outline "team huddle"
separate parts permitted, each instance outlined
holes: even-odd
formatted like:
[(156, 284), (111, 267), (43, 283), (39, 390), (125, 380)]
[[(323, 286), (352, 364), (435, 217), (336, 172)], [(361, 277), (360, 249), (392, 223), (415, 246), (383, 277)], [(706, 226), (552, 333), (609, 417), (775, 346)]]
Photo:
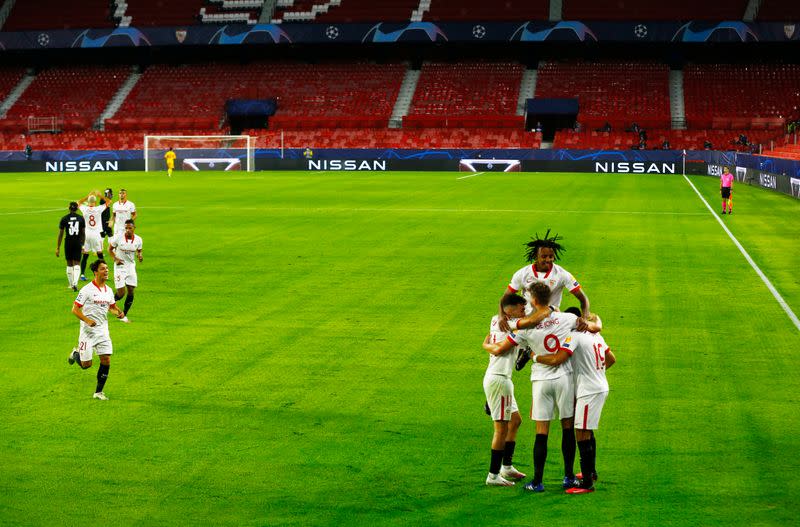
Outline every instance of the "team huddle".
[[(491, 356), (483, 381), (487, 412), (494, 422), (490, 468), (485, 484), (493, 486), (511, 486), (527, 476), (513, 466), (516, 436), (522, 421), (514, 395), (512, 376), (513, 369), (521, 370), (531, 361), (532, 404), (531, 418), (535, 423), (536, 435), (533, 447), (534, 476), (524, 489), (535, 492), (544, 492), (543, 478), (550, 423), (558, 415), (562, 430), (561, 448), (564, 462), (563, 488), (570, 494), (592, 493), (597, 479), (595, 431), (609, 390), (605, 372), (617, 360), (600, 334), (602, 323), (597, 315), (590, 312), (589, 300), (578, 281), (565, 269), (554, 263), (563, 249), (558, 234), (551, 237), (549, 229), (543, 237), (537, 236), (526, 245), (529, 264), (516, 272), (501, 300), (499, 313), (491, 321), (490, 331), (482, 346)], [(559, 312), (564, 288), (573, 294), (581, 305)], [(575, 474), (576, 436), (580, 459), (581, 473)]]
[[(132, 306), (138, 281), (135, 263), (143, 261), (141, 237), (135, 233), (135, 220), (137, 213), (134, 203), (128, 200), (126, 189), (119, 189), (119, 199), (112, 205), (113, 191), (107, 188), (103, 194), (95, 191), (80, 199), (69, 204), (69, 213), (60, 220), (56, 252), (58, 258), (63, 238), (68, 286), (72, 291), (78, 291), (78, 280), (86, 281), (85, 270), (91, 253), (98, 257), (89, 267), (95, 277), (90, 283), (81, 288), (73, 304), (72, 312), (80, 321), (79, 341), (68, 357), (68, 364), (78, 363), (83, 370), (91, 367), (93, 354), (97, 354), (101, 362), (97, 376), (97, 385), (93, 397), (102, 400), (108, 400), (103, 391), (110, 367), (110, 357), (113, 352), (106, 315), (110, 311), (123, 322), (129, 322), (127, 315)], [(114, 288), (108, 287), (109, 267), (104, 258), (104, 238), (108, 238), (108, 253), (114, 263)], [(115, 303), (125, 297), (123, 310)]]

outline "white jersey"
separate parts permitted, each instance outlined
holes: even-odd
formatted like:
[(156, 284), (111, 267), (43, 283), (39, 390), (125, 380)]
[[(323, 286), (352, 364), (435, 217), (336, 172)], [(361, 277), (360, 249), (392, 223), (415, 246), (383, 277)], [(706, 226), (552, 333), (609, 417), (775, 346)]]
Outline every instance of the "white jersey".
[(128, 266), (135, 266), (137, 258), (137, 252), (142, 249), (142, 238), (134, 233), (133, 238), (129, 238), (123, 231), (114, 236), (109, 243), (109, 245), (114, 247), (116, 256), (121, 260), (123, 265)]
[(93, 207), (84, 204), (79, 207), (84, 217), (87, 234), (93, 232), (99, 236), (103, 229), (102, 218), (102, 214), (107, 208), (105, 204), (100, 205)]
[[(511, 378), (516, 359), (518, 346), (501, 355), (490, 355), (489, 362), (485, 375), (498, 375)], [(495, 315), (492, 319), (490, 329), (490, 342), (493, 343), (501, 342), (509, 337), (509, 333), (502, 331), (499, 326), (499, 316)], [(512, 319), (508, 322), (513, 326), (517, 319)]]
[(81, 329), (95, 333), (108, 332), (107, 317), (109, 306), (115, 305), (114, 290), (106, 285), (101, 288), (93, 281), (81, 289), (75, 301), (75, 305), (82, 308), (83, 314), (96, 322), (96, 326), (92, 327), (88, 325), (81, 319)]
[[(510, 334), (508, 338), (512, 343), (519, 345), (527, 345), (534, 355), (553, 354), (564, 348), (562, 344), (567, 340), (576, 326), (577, 317), (570, 313), (554, 312), (534, 328), (519, 330), (515, 333)], [(539, 363), (532, 363), (531, 381), (555, 379), (568, 374), (572, 375), (572, 367), (569, 360), (557, 366), (551, 366)], [(572, 353), (568, 347), (567, 351)]]
[(508, 287), (515, 292), (522, 290), (525, 298), (531, 303), (532, 302), (527, 288), (535, 282), (541, 282), (546, 284), (552, 291), (549, 304), (558, 308), (560, 307), (563, 289), (567, 289), (572, 293), (576, 293), (581, 287), (578, 281), (567, 271), (559, 265), (554, 264), (549, 272), (543, 273), (536, 271), (534, 263), (518, 270), (513, 276), (511, 281)]
[(580, 332), (574, 332), (563, 347), (572, 349), (572, 357), (570, 361), (574, 372), (576, 384), (576, 396), (581, 397), (609, 391), (609, 387), (605, 372), (605, 357), (609, 348), (600, 333)]
[(132, 219), (132, 215), (136, 212), (136, 208), (133, 202), (126, 200), (124, 203), (120, 201), (115, 202), (112, 206), (112, 212), (115, 216), (115, 220), (114, 229), (122, 232), (124, 229), (124, 225), (127, 220)]

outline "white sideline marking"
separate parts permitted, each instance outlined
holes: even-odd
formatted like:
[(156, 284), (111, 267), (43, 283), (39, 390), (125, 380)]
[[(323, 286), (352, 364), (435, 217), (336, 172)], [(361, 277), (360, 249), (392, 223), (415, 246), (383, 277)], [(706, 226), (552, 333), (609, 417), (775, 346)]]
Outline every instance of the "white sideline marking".
[(51, 209), (38, 210), (18, 212), (4, 212), (0, 213), (0, 215), (16, 215), (35, 214), (52, 212), (64, 210), (62, 206), (61, 208)]
[[(298, 212), (302, 211), (317, 212), (417, 212), (430, 213), (434, 212), (449, 213), (535, 213), (558, 214), (600, 214), (623, 215), (650, 215), (673, 216), (705, 216), (704, 212), (638, 211), (577, 210), (567, 210), (563, 209), (555, 210), (527, 209), (466, 209), (444, 208), (349, 208), (327, 207), (236, 207), (236, 210), (277, 211)], [(155, 209), (186, 209), (186, 206), (143, 206), (138, 208)], [(210, 206), (203, 209), (223, 209), (230, 210), (230, 206)]]
[(747, 252), (710, 205), (707, 201), (689, 179), (685, 175), (683, 176), (714, 217), (736, 246), (757, 274), (763, 281), (778, 303), (800, 332), (800, 321), (786, 301), (782, 297), (767, 277), (753, 260)]
[(462, 176), (463, 177), (458, 177), (457, 180), (474, 177), (479, 176), (485, 174), (485, 172), (479, 172), (474, 174)]

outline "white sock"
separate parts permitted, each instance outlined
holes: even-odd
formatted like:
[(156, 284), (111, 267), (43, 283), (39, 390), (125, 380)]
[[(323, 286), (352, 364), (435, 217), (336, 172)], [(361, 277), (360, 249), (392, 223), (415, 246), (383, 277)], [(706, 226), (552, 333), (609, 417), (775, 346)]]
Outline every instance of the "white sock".
[(71, 266), (67, 266), (66, 269), (66, 273), (68, 281), (68, 285), (71, 287), (73, 286), (72, 269), (74, 268)]
[(72, 287), (77, 286), (80, 276), (80, 264), (79, 264), (72, 267), (73, 271), (73, 280), (72, 284), (74, 286)]

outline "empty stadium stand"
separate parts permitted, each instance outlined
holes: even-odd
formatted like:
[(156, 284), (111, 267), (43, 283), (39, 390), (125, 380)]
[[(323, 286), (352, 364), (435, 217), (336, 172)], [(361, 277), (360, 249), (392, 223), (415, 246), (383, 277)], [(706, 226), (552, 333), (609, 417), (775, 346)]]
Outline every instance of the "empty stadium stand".
[(67, 2), (60, 0), (42, 0), (30, 1), (18, 0), (14, 5), (6, 22), (3, 27), (3, 31), (23, 31), (45, 29), (62, 29), (97, 28), (114, 27), (116, 24), (112, 16), (111, 3), (107, 0), (81, 0), (80, 5), (76, 6), (74, 2)]
[(504, 0), (500, 2), (488, 2), (484, 0), (431, 0), (430, 8), (424, 15), (422, 20), (429, 21), (504, 21), (527, 20), (547, 20), (549, 15), (549, 0)]
[(644, 127), (668, 128), (671, 123), (668, 86), (669, 78), (669, 68), (663, 64), (636, 62), (545, 62), (539, 66), (535, 96), (547, 98), (578, 98), (580, 109), (578, 120), (585, 130), (599, 128), (607, 121), (614, 128), (629, 127), (633, 121)]
[[(762, 0), (758, 12), (756, 19), (760, 21), (778, 21), (783, 22), (800, 21), (800, 3), (795, 0)], [(793, 31), (800, 31), (800, 25), (798, 25)]]
[(205, 23), (238, 23), (257, 24), (264, 4), (263, 0), (209, 0), (206, 6), (200, 9), (200, 20)]
[(19, 67), (5, 67), (0, 69), (0, 103), (2, 103), (18, 83), (25, 73), (25, 68)]
[(667, 2), (655, 2), (647, 0), (563, 0), (562, 16), (564, 20), (685, 20), (741, 20), (749, 0), (712, 0), (701, 2), (690, 0), (674, 0)]
[(1, 128), (27, 131), (27, 121), (29, 117), (49, 118), (54, 117), (59, 120), (61, 129), (88, 129), (99, 115), (127, 77), (130, 70), (126, 67), (79, 66), (71, 67), (52, 68), (39, 73), (33, 82), (14, 105), (10, 108)]
[(684, 69), (684, 87), (687, 123), (690, 128), (743, 129), (781, 129), (787, 119), (796, 114), (800, 105), (800, 65), (777, 65), (760, 64), (742, 65), (714, 64), (710, 65), (687, 65)]
[(304, 21), (327, 22), (369, 22), (382, 21), (393, 22), (410, 21), (413, 11), (419, 6), (419, 0), (384, 0), (378, 3), (371, 0), (278, 0), (275, 12), (273, 16), (273, 22), (293, 22)]
[(200, 10), (205, 4), (203, 0), (128, 0), (125, 15), (130, 18), (130, 26), (174, 26), (198, 24), (201, 19)]
[(325, 64), (315, 65), (293, 64), (258, 64), (244, 65), (216, 63), (212, 64), (177, 66), (156, 65), (147, 70), (113, 119), (106, 120), (106, 129), (218, 129), (223, 121), (225, 100), (232, 98), (275, 98), (278, 103), (278, 112), (269, 120), (272, 128), (316, 128), (329, 126), (352, 127), (386, 127), (406, 67), (401, 64)]
[[(755, 131), (749, 130), (691, 130), (647, 129), (647, 136), (646, 147), (650, 149), (661, 149), (664, 141), (668, 141), (671, 149), (703, 150), (706, 141), (710, 142), (714, 149), (749, 152), (751, 148), (736, 143), (740, 135), (746, 135), (749, 143), (766, 145), (781, 134), (781, 132), (766, 130)], [(635, 148), (639, 143), (639, 137), (636, 133), (620, 131), (605, 132), (593, 131), (576, 132), (571, 130), (561, 130), (556, 133), (553, 148), (621, 150)]]
[[(326, 129), (288, 131), (284, 132), (284, 148), (387, 148), (407, 149), (426, 148), (539, 148), (542, 134), (529, 132), (520, 129), (492, 128), (466, 129), (452, 128), (430, 128), (409, 130), (362, 130)], [(245, 132), (257, 136), (256, 144), (257, 148), (279, 148), (281, 144), (281, 133), (273, 131), (251, 130)]]
[(403, 118), (404, 127), (517, 127), (523, 127), (523, 117), (516, 115), (518, 97), (524, 67), (516, 63), (495, 62), (451, 63), (424, 63), (408, 115)]

